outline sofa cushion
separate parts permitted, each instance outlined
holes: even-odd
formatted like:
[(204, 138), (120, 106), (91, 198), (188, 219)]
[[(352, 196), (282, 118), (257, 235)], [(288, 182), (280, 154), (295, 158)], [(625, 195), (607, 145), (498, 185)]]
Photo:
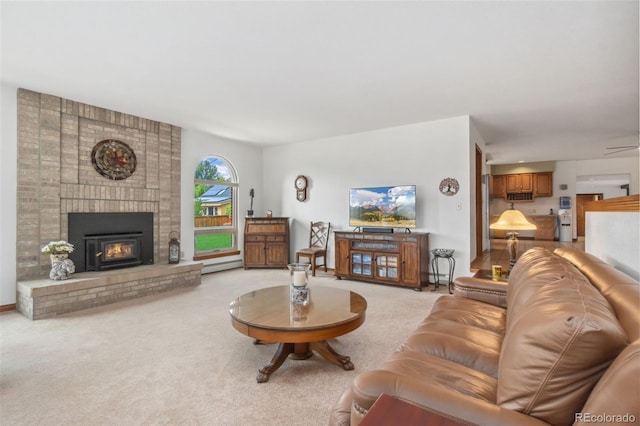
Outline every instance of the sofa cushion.
[(432, 319), (446, 319), (471, 326), (489, 330), (500, 334), (504, 334), (505, 330), (506, 310), (498, 306), (475, 300), (461, 297), (456, 297), (442, 296), (435, 302), (429, 315), (424, 321)]
[(640, 287), (638, 281), (634, 279), (594, 256), (588, 253), (565, 247), (555, 249), (555, 253), (570, 261), (583, 273), (608, 301), (616, 313), (619, 321), (626, 332), (631, 342), (640, 338)]
[(411, 350), (430, 354), (482, 372), (496, 378), (498, 374), (498, 361), (504, 332), (505, 310), (492, 305), (474, 300), (457, 297), (443, 296), (437, 300), (430, 314), (401, 346), (398, 350)]
[(530, 415), (555, 425), (568, 425), (573, 423), (575, 413), (579, 412), (590, 392), (606, 368), (627, 344), (627, 338), (608, 302), (589, 282), (579, 278), (564, 278), (538, 287), (522, 306), (507, 319), (507, 329), (502, 345), (500, 358), (497, 401), (500, 406)]
[(507, 290), (507, 325), (511, 322), (511, 317), (519, 312), (526, 305), (529, 298), (534, 294), (538, 292), (539, 288), (553, 282), (566, 278), (574, 278), (587, 281), (587, 278), (569, 261), (553, 254), (549, 251), (543, 248), (535, 247), (523, 253), (514, 267), (509, 277), (509, 282)]
[(354, 403), (363, 409), (368, 410), (378, 397), (383, 393), (393, 395), (425, 406), (423, 398), (428, 398), (431, 393), (451, 393), (495, 403), (497, 382), (494, 378), (475, 370), (432, 355), (415, 351), (400, 351), (392, 354), (378, 369), (366, 371), (356, 376), (351, 388)]
[(415, 331), (401, 346), (399, 350), (410, 350), (430, 354), (481, 372), (496, 378), (498, 377), (499, 354), (502, 341), (502, 335), (491, 331), (447, 320), (430, 319), (429, 321), (424, 322), (422, 327)]

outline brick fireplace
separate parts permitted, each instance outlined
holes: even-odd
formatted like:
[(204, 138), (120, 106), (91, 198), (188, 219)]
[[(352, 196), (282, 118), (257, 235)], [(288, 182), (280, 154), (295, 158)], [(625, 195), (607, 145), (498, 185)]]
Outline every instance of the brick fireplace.
[[(18, 100), (17, 279), (22, 280), (46, 277), (50, 268), (49, 261), (39, 250), (50, 240), (68, 239), (68, 213), (153, 212), (154, 245), (153, 250), (154, 263), (167, 262), (168, 235), (171, 231), (180, 229), (180, 187), (181, 129), (171, 125), (23, 89), (18, 89)], [(94, 146), (104, 139), (116, 139), (127, 143), (135, 152), (138, 166), (132, 176), (124, 180), (110, 180), (96, 172), (91, 161), (91, 153)]]
[[(148, 260), (159, 266), (168, 263), (168, 238), (170, 231), (180, 231), (180, 187), (181, 131), (179, 127), (24, 89), (18, 89), (18, 144), (17, 235), (16, 260), (18, 292), (33, 280), (39, 289), (47, 283), (50, 266), (49, 258), (41, 253), (41, 248), (48, 242), (62, 239), (69, 240), (69, 215), (80, 213), (151, 213), (152, 246)], [(123, 180), (107, 179), (94, 169), (91, 159), (92, 148), (105, 139), (113, 139), (125, 142), (135, 153), (137, 166), (133, 175)], [(125, 274), (114, 269), (109, 274)], [(153, 266), (139, 266), (148, 269)]]

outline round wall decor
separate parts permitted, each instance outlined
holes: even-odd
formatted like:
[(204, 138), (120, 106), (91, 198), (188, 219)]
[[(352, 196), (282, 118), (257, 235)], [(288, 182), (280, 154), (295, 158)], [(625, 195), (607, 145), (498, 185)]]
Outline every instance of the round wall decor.
[(136, 166), (136, 157), (134, 151), (125, 143), (117, 140), (109, 139), (100, 142), (95, 145), (92, 151), (91, 157), (92, 163), (97, 172), (108, 179), (121, 180), (128, 178), (135, 172)]
[(456, 194), (459, 190), (459, 182), (454, 178), (445, 178), (440, 182), (439, 189), (442, 194), (448, 196), (452, 196)]

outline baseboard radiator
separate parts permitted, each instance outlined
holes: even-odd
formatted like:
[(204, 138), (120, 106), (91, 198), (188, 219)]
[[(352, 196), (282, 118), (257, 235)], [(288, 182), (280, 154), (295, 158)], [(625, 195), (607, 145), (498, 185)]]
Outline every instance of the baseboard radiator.
[(232, 269), (241, 268), (243, 267), (243, 260), (234, 260), (232, 261), (222, 262), (211, 264), (203, 264), (202, 274), (206, 274), (210, 273), (223, 271)]

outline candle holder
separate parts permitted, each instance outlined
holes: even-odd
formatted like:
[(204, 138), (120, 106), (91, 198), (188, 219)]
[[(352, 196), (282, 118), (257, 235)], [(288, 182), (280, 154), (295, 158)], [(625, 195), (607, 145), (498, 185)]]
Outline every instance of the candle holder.
[(290, 306), (290, 317), (292, 321), (297, 322), (306, 321), (308, 318), (308, 313), (310, 306), (309, 304), (305, 304), (291, 303)]
[(310, 266), (310, 264), (300, 264), (296, 263), (287, 265), (287, 266), (290, 271), (290, 289), (291, 303), (296, 304), (305, 305), (309, 305), (309, 294), (308, 281)]

